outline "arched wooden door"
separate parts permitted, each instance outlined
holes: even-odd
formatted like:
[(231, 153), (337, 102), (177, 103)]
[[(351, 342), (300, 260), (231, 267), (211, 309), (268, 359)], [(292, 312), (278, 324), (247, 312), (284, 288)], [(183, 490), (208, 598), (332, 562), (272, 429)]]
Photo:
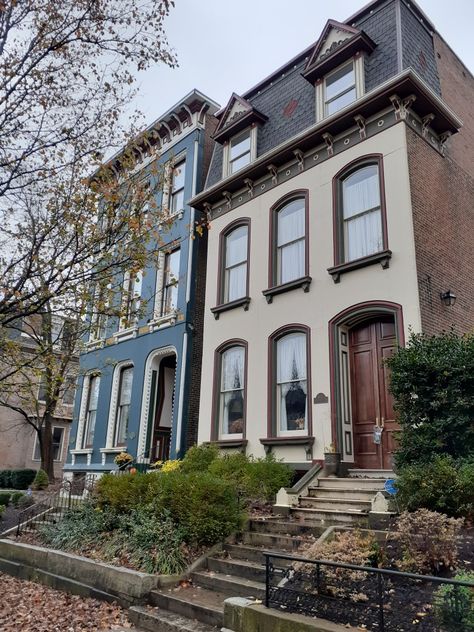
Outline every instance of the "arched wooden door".
[(399, 428), (395, 420), (392, 395), (388, 392), (389, 376), (384, 360), (392, 354), (398, 345), (394, 319), (388, 316), (364, 322), (350, 329), (349, 333), (351, 385), (351, 402), (355, 460), (355, 467), (365, 469), (392, 469), (393, 465), (392, 456), (396, 445), (394, 434)]

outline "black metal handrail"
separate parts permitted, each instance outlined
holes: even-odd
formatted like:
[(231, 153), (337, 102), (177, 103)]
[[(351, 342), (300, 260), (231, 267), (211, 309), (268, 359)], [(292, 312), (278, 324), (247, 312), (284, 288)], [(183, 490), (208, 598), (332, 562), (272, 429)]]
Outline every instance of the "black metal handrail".
[[(316, 560), (282, 553), (264, 552), (265, 560), (265, 606), (271, 608), (282, 608), (288, 611), (324, 618), (328, 618), (337, 623), (349, 623), (346, 617), (350, 617), (351, 608), (355, 611), (365, 607), (367, 611), (377, 609), (378, 614), (371, 624), (378, 632), (394, 632), (401, 629), (396, 622), (394, 627), (392, 604), (389, 603), (400, 584), (437, 586), (446, 585), (453, 587), (453, 595), (449, 597), (453, 602), (453, 610), (461, 619), (459, 589), (468, 588), (474, 591), (474, 582), (433, 576), (326, 560)], [(427, 616), (426, 622), (429, 627), (418, 626), (418, 630), (434, 630), (432, 620), (432, 605), (430, 611), (421, 615), (417, 610), (418, 605), (415, 599), (414, 610), (417, 616)], [(344, 585), (344, 578), (338, 569), (352, 573), (348, 587)], [(357, 603), (352, 600), (355, 592), (367, 599)], [(364, 578), (376, 578), (376, 586), (368, 585)], [(468, 629), (461, 624), (455, 632), (468, 632)], [(275, 566), (274, 560), (284, 561), (285, 565)], [(370, 596), (365, 595), (364, 590), (368, 592)], [(392, 619), (387, 622), (387, 616)]]

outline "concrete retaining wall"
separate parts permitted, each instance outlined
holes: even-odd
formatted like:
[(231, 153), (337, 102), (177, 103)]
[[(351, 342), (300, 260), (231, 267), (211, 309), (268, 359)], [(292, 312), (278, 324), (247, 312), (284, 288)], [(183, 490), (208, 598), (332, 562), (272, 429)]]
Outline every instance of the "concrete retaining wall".
[(224, 601), (224, 625), (223, 632), (351, 632), (356, 632), (356, 628), (340, 625), (327, 621), (265, 608), (262, 604), (256, 603), (244, 598), (229, 598)]
[(4, 539), (0, 539), (0, 570), (23, 577), (37, 580), (67, 591), (82, 594), (87, 594), (89, 588), (90, 595), (100, 598), (115, 599), (124, 605), (144, 602), (150, 591), (161, 585), (161, 576), (148, 574), (121, 567), (116, 567), (72, 554)]

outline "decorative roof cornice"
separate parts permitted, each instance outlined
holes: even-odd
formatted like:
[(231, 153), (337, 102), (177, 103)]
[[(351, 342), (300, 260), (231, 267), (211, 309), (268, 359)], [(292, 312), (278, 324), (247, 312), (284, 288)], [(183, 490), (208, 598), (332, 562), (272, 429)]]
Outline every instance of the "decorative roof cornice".
[[(354, 126), (354, 121), (362, 121), (389, 107), (393, 108), (400, 120), (406, 116), (406, 110), (414, 104), (417, 115), (425, 121), (429, 117), (430, 128), (441, 137), (457, 132), (463, 124), (456, 115), (413, 69), (409, 68), (380, 85), (343, 109), (311, 126), (261, 156), (237, 173), (221, 180), (192, 199), (189, 204), (198, 210), (219, 202), (225, 190), (230, 194), (241, 189), (245, 189), (245, 180), (248, 179), (254, 182), (267, 173), (269, 169), (277, 164), (282, 164), (295, 158), (295, 150), (305, 151), (319, 144), (324, 143)], [(428, 116), (434, 114), (434, 119)]]

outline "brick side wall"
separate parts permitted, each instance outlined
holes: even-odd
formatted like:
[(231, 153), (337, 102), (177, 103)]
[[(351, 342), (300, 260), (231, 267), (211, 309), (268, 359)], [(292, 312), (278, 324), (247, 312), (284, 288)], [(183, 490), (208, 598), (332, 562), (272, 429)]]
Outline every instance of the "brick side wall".
[(435, 32), (434, 39), (434, 45), (441, 87), (442, 98), (462, 120), (463, 126), (460, 133), (455, 135), (449, 142), (448, 149), (450, 155), (459, 165), (463, 169), (474, 177), (474, 77), (466, 67), (439, 35)]
[(193, 445), (197, 442), (198, 430), (200, 396), (202, 363), (203, 337), (206, 273), (207, 257), (207, 243), (208, 237), (206, 229), (201, 237), (196, 236), (195, 243), (195, 247), (197, 250), (197, 258), (195, 270), (195, 295), (194, 312), (191, 356), (190, 360), (191, 372), (188, 396), (188, 401), (186, 441), (185, 450), (189, 449)]
[[(407, 127), (407, 141), (417, 266), (422, 327), (426, 333), (433, 334), (453, 327), (458, 333), (474, 330), (474, 178), (464, 170), (449, 153), (444, 158)], [(440, 298), (440, 293), (450, 289), (458, 296), (454, 307), (445, 307)]]

